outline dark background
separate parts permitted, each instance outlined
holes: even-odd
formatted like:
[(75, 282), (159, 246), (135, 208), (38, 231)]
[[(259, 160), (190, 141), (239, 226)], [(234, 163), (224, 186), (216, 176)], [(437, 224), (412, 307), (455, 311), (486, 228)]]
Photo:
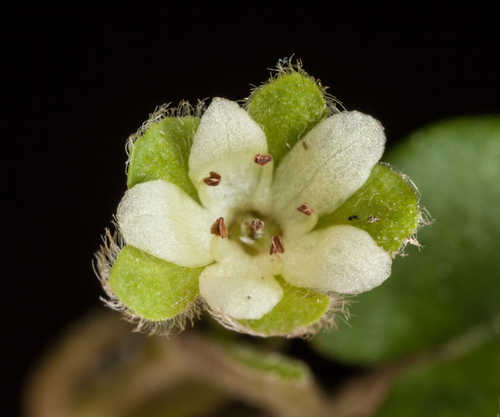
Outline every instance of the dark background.
[[(6, 227), (3, 255), (3, 308), (4, 380), (8, 402), (3, 404), (5, 416), (16, 413), (21, 382), (47, 344), (72, 321), (99, 303), (100, 288), (91, 268), (92, 256), (125, 188), (125, 140), (160, 103), (218, 96), (240, 99), (248, 95), (249, 86), (263, 82), (278, 59), (294, 54), (303, 60), (305, 69), (320, 80), (350, 109), (357, 109), (377, 117), (385, 126), (389, 147), (421, 125), (452, 116), (499, 112), (498, 43), (495, 22), (496, 10), (449, 10), (439, 16), (435, 8), (419, 12), (410, 8), (367, 10), (359, 4), (350, 10), (336, 6), (322, 9), (296, 8), (223, 9), (170, 6), (149, 9), (144, 6), (62, 10), (26, 9), (3, 15), (3, 95), (7, 110), (2, 113), (3, 138), (4, 223)], [(297, 354), (308, 354), (299, 343), (295, 348)], [(317, 369), (323, 365), (315, 359)]]

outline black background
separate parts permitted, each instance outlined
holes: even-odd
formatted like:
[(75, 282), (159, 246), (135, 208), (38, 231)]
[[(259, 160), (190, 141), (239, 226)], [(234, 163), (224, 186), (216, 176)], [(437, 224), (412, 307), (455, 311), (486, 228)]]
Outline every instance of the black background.
[(357, 109), (375, 116), (385, 125), (389, 147), (421, 125), (451, 116), (499, 112), (498, 43), (495, 22), (498, 10), (448, 10), (438, 15), (436, 8), (418, 11), (410, 8), (368, 10), (360, 3), (350, 9), (331, 5), (324, 9), (278, 7), (257, 9), (164, 6), (156, 8), (146, 6), (57, 10), (27, 8), (3, 15), (3, 98), (8, 110), (3, 112), (3, 179), (4, 237), (2, 290), (4, 363), (4, 393), (11, 394), (3, 405), (5, 416), (16, 413), (21, 382), (48, 342), (73, 320), (99, 303), (100, 288), (91, 270), (91, 258), (125, 188), (125, 140), (160, 103), (219, 96), (238, 100), (248, 95), (250, 85), (263, 82), (278, 59), (294, 54), (303, 60), (305, 69), (324, 83), (350, 109)]

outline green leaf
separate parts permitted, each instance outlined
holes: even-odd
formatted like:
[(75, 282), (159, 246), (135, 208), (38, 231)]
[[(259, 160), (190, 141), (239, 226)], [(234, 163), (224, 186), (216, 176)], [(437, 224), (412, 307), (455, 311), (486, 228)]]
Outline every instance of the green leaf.
[(160, 179), (165, 180), (177, 185), (193, 198), (198, 201), (197, 191), (190, 180), (188, 174), (188, 161), (194, 135), (199, 125), (199, 119), (194, 117), (167, 117), (149, 126), (145, 132), (132, 146), (128, 171), (127, 185), (130, 188), (139, 183)]
[(389, 161), (411, 177), (420, 188), (423, 205), (428, 208), (435, 222), (432, 226), (423, 228), (418, 237), (423, 246), (422, 250), (410, 249), (407, 257), (395, 260), (392, 276), (382, 286), (359, 296), (351, 307), (352, 317), (349, 328), (341, 324), (339, 330), (318, 336), (313, 343), (324, 354), (347, 362), (371, 364), (391, 359), (408, 353), (438, 345), (495, 316), (500, 312), (499, 296), (500, 292), (498, 245), (500, 236), (500, 116), (463, 118), (439, 123), (420, 130), (399, 146), (389, 156)]
[(328, 310), (330, 306), (330, 298), (326, 295), (304, 288), (295, 287), (287, 283), (283, 278), (278, 276), (277, 279), (283, 289), (283, 296), (279, 303), (268, 313), (260, 319), (254, 320), (238, 320), (240, 324), (257, 333), (268, 336), (288, 335), (295, 334), (299, 335), (305, 333), (308, 327), (317, 323)]
[(335, 225), (346, 224), (360, 228), (368, 232), (380, 247), (392, 254), (396, 253), (410, 236), (416, 231), (420, 215), (418, 205), (418, 199), (413, 188), (404, 177), (387, 166), (378, 164), (374, 167), (366, 183), (339, 208), (330, 214), (320, 217), (316, 228), (320, 229)]
[(246, 345), (234, 343), (224, 343), (223, 346), (233, 360), (237, 362), (253, 372), (257, 372), (261, 374), (265, 374), (285, 380), (299, 380), (311, 377), (309, 370), (306, 364), (300, 361), (292, 359), (280, 354), (272, 352), (268, 352)]
[(327, 115), (327, 107), (325, 98), (322, 90), (313, 78), (302, 72), (292, 71), (281, 73), (255, 90), (249, 98), (248, 111), (254, 120), (262, 126), (267, 138), (269, 151), (275, 160), (275, 168), (281, 159), (295, 144), (302, 137), (316, 124)]
[(447, 360), (418, 367), (407, 372), (396, 382), (376, 416), (381, 417), (391, 416), (406, 417), (436, 416), (445, 417), (496, 417), (500, 411), (499, 395), (500, 391), (500, 337), (498, 337), (454, 360)]
[(185, 268), (159, 259), (131, 246), (126, 246), (120, 252), (112, 268), (109, 280), (109, 284), (113, 293), (124, 305), (141, 318), (156, 321), (169, 319), (183, 312), (197, 298), (199, 293), (198, 280), (203, 268)]

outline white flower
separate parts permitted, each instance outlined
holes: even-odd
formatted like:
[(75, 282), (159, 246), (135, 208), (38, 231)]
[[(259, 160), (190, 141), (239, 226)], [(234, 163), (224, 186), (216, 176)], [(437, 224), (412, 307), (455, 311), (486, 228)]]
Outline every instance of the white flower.
[(274, 169), (263, 130), (237, 103), (216, 97), (205, 112), (194, 137), (189, 160), (189, 176), (198, 192), (201, 206), (175, 184), (160, 180), (139, 183), (127, 191), (118, 208), (117, 216), (119, 227), (126, 243), (166, 261), (185, 267), (206, 266), (199, 278), (200, 294), (211, 309), (220, 314), (235, 319), (258, 319), (273, 309), (283, 296), (283, 290), (274, 277), (280, 275), (293, 286), (345, 294), (357, 294), (378, 286), (390, 275), (391, 255), (379, 247), (367, 232), (349, 225), (341, 225), (313, 231), (319, 216), (332, 212), (365, 183), (372, 169), (383, 154), (385, 138), (381, 124), (371, 117), (355, 111), (337, 113), (321, 121), (283, 157), (278, 167)]

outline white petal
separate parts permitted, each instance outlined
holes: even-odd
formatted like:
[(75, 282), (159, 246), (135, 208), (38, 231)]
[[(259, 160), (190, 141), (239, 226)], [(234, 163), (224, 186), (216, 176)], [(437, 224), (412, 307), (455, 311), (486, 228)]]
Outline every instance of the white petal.
[(196, 267), (206, 265), (212, 261), (209, 249), (211, 238), (210, 230), (212, 217), (183, 191), (175, 185), (161, 180), (156, 180), (139, 184), (128, 190), (121, 201), (117, 211), (117, 221), (126, 243), (160, 258), (178, 265), (188, 267)]
[[(267, 144), (264, 132), (237, 103), (221, 98), (214, 98), (201, 119), (200, 124), (194, 137), (189, 160), (189, 175), (198, 191), (200, 199), (205, 207), (221, 216), (227, 216), (227, 210), (234, 207), (247, 208), (253, 199), (259, 199), (259, 193), (268, 191), (272, 176), (272, 162), (262, 166), (255, 163), (254, 159), (256, 154), (265, 154), (267, 150)], [(221, 176), (220, 183), (216, 186), (207, 185), (203, 180), (210, 176), (210, 172), (214, 172)]]
[[(231, 239), (214, 238), (211, 243), (211, 255), (214, 260), (218, 262), (239, 262), (243, 265), (247, 265), (249, 263), (259, 268), (262, 273), (267, 276), (273, 276), (282, 275), (282, 265), (281, 258), (272, 256), (269, 256), (268, 250), (267, 252), (257, 255), (247, 255), (241, 245), (241, 243)], [(269, 241), (269, 246), (272, 244)]]
[(355, 294), (367, 291), (383, 283), (390, 275), (392, 261), (390, 255), (376, 244), (368, 233), (355, 227), (341, 225), (343, 226), (334, 226), (324, 230), (311, 232), (300, 239), (285, 243), (285, 253), (281, 255), (283, 262), (283, 277), (294, 286), (313, 288), (324, 291), (332, 291), (345, 294)]
[(281, 219), (286, 232), (293, 228), (293, 224), (302, 221), (301, 214), (295, 209), (306, 202), (318, 215), (332, 212), (357, 190), (367, 179), (373, 167), (382, 156), (385, 143), (383, 128), (379, 122), (370, 116), (353, 111), (338, 113), (324, 120), (317, 125), (285, 156), (277, 169), (272, 191), (275, 215)]
[(266, 274), (254, 263), (246, 257), (235, 257), (206, 267), (200, 276), (199, 281), (200, 294), (212, 309), (236, 319), (258, 319), (271, 310), (280, 300), (283, 294), (282, 288), (272, 275)]

